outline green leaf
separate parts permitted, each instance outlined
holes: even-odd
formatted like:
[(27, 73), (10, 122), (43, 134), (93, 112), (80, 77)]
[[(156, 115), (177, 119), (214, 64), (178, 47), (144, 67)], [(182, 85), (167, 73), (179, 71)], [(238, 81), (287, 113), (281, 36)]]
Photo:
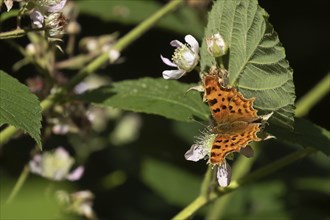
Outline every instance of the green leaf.
[(41, 125), (41, 117), (42, 119), (40, 103), (37, 97), (29, 91), (29, 88), (22, 84), (17, 80), (6, 73), (0, 69), (0, 127), (4, 124), (8, 124), (20, 129), (27, 133), (36, 141), (39, 146), (41, 145), (40, 133)]
[[(285, 57), (285, 52), (274, 29), (268, 21), (268, 15), (258, 4), (256, 0), (238, 0), (234, 1), (216, 1), (209, 15), (209, 22), (205, 32), (205, 36), (210, 36), (218, 32), (222, 35), (225, 41), (229, 46), (229, 54), (225, 59), (225, 65), (229, 72), (229, 83), (243, 93), (246, 98), (256, 97), (254, 104), (257, 109), (262, 110), (261, 113), (272, 112), (275, 114), (271, 117), (270, 121), (285, 128), (292, 128), (294, 120), (294, 102), (295, 96), (292, 71)], [(203, 42), (201, 53), (201, 66), (203, 71), (208, 71), (209, 67), (215, 64), (215, 60), (207, 52), (205, 43)]]
[[(135, 1), (129, 0), (123, 1), (78, 1), (77, 4), (79, 8), (82, 13), (98, 17), (105, 21), (110, 22), (118, 22), (127, 25), (132, 25), (140, 23), (151, 15), (159, 10), (163, 6), (159, 2), (147, 0), (148, 1)], [(185, 34), (189, 33), (193, 35), (198, 38), (201, 38), (203, 33), (204, 25), (199, 17), (197, 12), (190, 7), (181, 7), (173, 13), (169, 14), (156, 24), (158, 27), (179, 33)]]
[(142, 181), (157, 193), (168, 202), (173, 205), (184, 206), (188, 204), (198, 195), (201, 183), (201, 179), (187, 172), (167, 163), (162, 162), (151, 159), (147, 159), (143, 162), (142, 169)]
[(327, 155), (330, 155), (330, 132), (327, 130), (307, 120), (299, 118), (295, 118), (295, 123), (293, 131), (289, 131), (285, 130), (280, 127), (276, 126), (270, 126), (270, 133), (276, 136), (279, 140), (291, 143), (292, 144), (301, 146), (306, 147), (310, 147), (320, 151)]
[(207, 120), (209, 115), (209, 109), (202, 101), (201, 95), (197, 92), (194, 91), (186, 93), (189, 88), (193, 86), (192, 84), (186, 84), (170, 80), (147, 78), (143, 78), (136, 80), (128, 80), (114, 83), (110, 86), (103, 87), (86, 93), (77, 98), (80, 100), (91, 102), (104, 106), (109, 106), (131, 111), (160, 115), (170, 119), (189, 122), (194, 118), (198, 118), (203, 120)]

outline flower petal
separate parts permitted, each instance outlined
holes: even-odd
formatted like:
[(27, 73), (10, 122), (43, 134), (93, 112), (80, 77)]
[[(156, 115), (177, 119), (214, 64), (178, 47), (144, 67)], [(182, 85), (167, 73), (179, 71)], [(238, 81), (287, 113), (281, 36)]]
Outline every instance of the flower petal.
[(231, 180), (231, 174), (232, 176), (231, 169), (231, 168), (229, 164), (225, 161), (225, 162), (221, 164), (218, 168), (217, 176), (218, 182), (221, 187), (225, 187), (229, 185)]
[(197, 53), (199, 52), (199, 44), (197, 40), (191, 35), (186, 35), (185, 37), (185, 41), (189, 44), (194, 52)]
[(68, 175), (67, 174), (66, 179), (70, 180), (71, 181), (75, 181), (79, 179), (80, 179), (84, 172), (84, 168), (83, 166), (79, 166)]
[(13, 5), (13, 0), (4, 0), (4, 3), (7, 9), (7, 11), (8, 13), (11, 9)]
[(31, 172), (36, 174), (40, 174), (42, 173), (42, 169), (41, 165), (42, 157), (40, 154), (38, 154), (33, 157), (33, 158), (29, 163), (29, 167)]
[(117, 61), (120, 56), (120, 52), (119, 51), (114, 49), (110, 49), (108, 53), (109, 58), (110, 62), (111, 63), (115, 63), (113, 62)]
[(61, 0), (59, 3), (52, 5), (46, 7), (46, 10), (50, 13), (54, 13), (58, 12), (63, 9), (65, 5), (67, 0)]
[(176, 47), (182, 47), (183, 43), (177, 40), (172, 40), (170, 43), (171, 46)]
[(163, 78), (166, 79), (178, 79), (182, 77), (185, 73), (185, 71), (181, 70), (165, 70), (167, 71), (163, 71)]
[(250, 158), (254, 156), (254, 151), (252, 147), (248, 145), (246, 147), (242, 148), (241, 147), (240, 153), (245, 156), (245, 157)]
[(201, 159), (204, 159), (207, 154), (207, 153), (204, 149), (202, 145), (194, 144), (193, 144), (189, 150), (185, 153), (185, 159), (190, 161), (194, 161), (195, 162)]
[(54, 154), (58, 159), (65, 160), (69, 158), (70, 158), (70, 156), (66, 149), (62, 147), (58, 147), (55, 151)]
[(34, 10), (30, 15), (30, 19), (32, 20), (32, 24), (36, 27), (38, 28), (42, 28), (43, 26), (44, 20), (44, 16), (40, 11)]
[(172, 62), (167, 58), (166, 58), (161, 55), (160, 56), (161, 58), (164, 63), (169, 66), (173, 67), (177, 67), (177, 65)]

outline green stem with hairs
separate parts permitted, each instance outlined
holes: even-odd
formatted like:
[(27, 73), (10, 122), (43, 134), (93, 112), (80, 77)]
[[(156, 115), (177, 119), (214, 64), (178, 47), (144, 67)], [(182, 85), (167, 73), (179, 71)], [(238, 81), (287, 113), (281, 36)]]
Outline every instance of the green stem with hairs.
[(301, 117), (306, 115), (311, 109), (316, 104), (329, 93), (330, 89), (330, 73), (328, 73), (323, 79), (296, 103), (296, 110), (295, 112), (297, 117)]

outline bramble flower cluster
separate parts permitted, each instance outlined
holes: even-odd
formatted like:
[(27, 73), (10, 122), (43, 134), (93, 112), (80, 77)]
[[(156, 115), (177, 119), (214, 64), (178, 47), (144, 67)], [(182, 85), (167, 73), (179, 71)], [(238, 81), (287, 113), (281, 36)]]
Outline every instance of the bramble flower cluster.
[(33, 26), (37, 28), (45, 28), (48, 36), (52, 38), (55, 37), (55, 38), (61, 36), (64, 32), (64, 27), (66, 23), (66, 19), (65, 18), (61, 12), (65, 5), (67, 0), (35, 0), (33, 1), (34, 7), (31, 13), (30, 12), (30, 17), (32, 21)]

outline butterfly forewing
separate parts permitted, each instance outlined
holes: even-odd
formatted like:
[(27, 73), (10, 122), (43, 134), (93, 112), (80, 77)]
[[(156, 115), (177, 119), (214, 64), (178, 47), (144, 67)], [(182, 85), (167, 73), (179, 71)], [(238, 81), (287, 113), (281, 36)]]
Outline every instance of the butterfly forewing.
[(253, 107), (254, 98), (249, 99), (245, 99), (241, 93), (234, 88), (225, 88), (221, 86), (219, 82), (219, 78), (215, 75), (207, 75), (204, 80), (205, 94), (206, 99), (210, 107), (211, 112), (213, 117), (217, 123), (231, 122), (236, 121), (243, 121), (250, 122), (254, 121), (258, 119), (257, 112)]

